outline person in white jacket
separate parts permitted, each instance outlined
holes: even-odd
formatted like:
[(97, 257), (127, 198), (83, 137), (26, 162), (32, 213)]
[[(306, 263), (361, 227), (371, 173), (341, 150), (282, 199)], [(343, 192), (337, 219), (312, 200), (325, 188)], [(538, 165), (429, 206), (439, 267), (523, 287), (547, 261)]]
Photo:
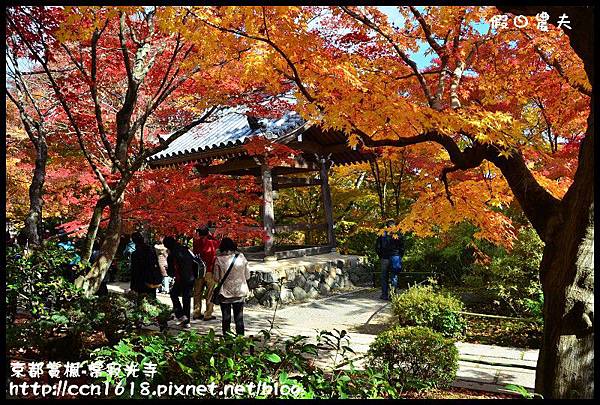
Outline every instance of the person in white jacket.
[(235, 257), (232, 269), (218, 292), (221, 296), (221, 302), (220, 306), (222, 315), (222, 324), (223, 336), (230, 332), (230, 327), (232, 314), (232, 310), (237, 335), (244, 335), (244, 330), (243, 309), (245, 297), (249, 294), (249, 289), (247, 281), (250, 277), (250, 273), (248, 267), (248, 262), (244, 255), (237, 250), (237, 245), (231, 238), (224, 237), (219, 246), (219, 251), (215, 260), (214, 273), (215, 278), (219, 283), (223, 278)]

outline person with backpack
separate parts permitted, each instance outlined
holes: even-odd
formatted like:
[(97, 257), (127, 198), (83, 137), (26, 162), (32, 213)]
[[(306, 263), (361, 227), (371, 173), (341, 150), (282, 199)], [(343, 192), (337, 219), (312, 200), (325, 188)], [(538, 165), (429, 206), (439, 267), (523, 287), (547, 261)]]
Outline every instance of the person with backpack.
[(244, 335), (245, 330), (244, 326), (243, 313), (244, 301), (249, 292), (249, 289), (247, 281), (250, 277), (247, 260), (242, 253), (237, 250), (237, 246), (232, 239), (225, 237), (220, 244), (214, 267), (214, 273), (215, 279), (219, 281), (213, 293), (213, 303), (220, 305), (222, 316), (222, 328), (224, 336), (230, 333), (230, 327), (232, 311), (237, 335)]
[[(168, 249), (167, 264), (167, 271), (169, 275), (174, 278), (174, 283), (170, 291), (170, 296), (172, 300), (174, 313), (179, 322), (178, 325), (186, 328), (190, 328), (191, 312), (191, 300), (194, 283), (197, 277), (198, 268), (197, 263), (191, 251), (179, 243), (172, 236), (168, 236), (163, 239), (163, 245)], [(178, 300), (181, 295), (182, 301)]]
[(135, 243), (132, 239), (132, 234), (131, 236), (127, 235), (125, 235), (125, 239), (127, 240), (126, 245), (122, 253), (123, 258), (129, 261), (131, 260), (132, 253), (134, 252), (136, 247)]
[(131, 279), (130, 286), (131, 290), (139, 294), (147, 294), (155, 299), (156, 297), (156, 289), (162, 284), (162, 275), (160, 272), (157, 255), (152, 247), (145, 243), (143, 236), (140, 232), (134, 232), (131, 236), (131, 240), (135, 245), (135, 249), (131, 254)]
[[(397, 286), (398, 276), (402, 267), (402, 257), (404, 253), (404, 236), (400, 233), (394, 237), (385, 230), (383, 235), (378, 237), (376, 241), (376, 252), (381, 261), (381, 285), (382, 291), (380, 299), (389, 300), (389, 292), (390, 274), (392, 277), (392, 283), (395, 289)], [(387, 220), (386, 227), (392, 227), (396, 225), (394, 220)]]
[[(206, 322), (217, 318), (212, 315), (214, 306), (211, 300), (213, 291), (216, 283), (213, 274), (214, 264), (219, 246), (219, 242), (210, 232), (208, 226), (204, 226), (196, 230), (197, 236), (193, 241), (193, 253), (204, 262), (206, 269), (204, 277), (198, 278), (194, 287), (194, 302), (193, 319), (202, 319)], [(202, 316), (202, 298), (204, 294), (206, 305), (206, 310)]]

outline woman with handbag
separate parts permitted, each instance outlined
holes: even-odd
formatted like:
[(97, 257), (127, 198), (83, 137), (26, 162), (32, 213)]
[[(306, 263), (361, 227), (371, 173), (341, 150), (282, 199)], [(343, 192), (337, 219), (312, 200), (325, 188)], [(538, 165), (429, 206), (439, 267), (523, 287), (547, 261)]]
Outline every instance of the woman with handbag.
[(249, 292), (247, 281), (250, 277), (247, 260), (242, 253), (237, 250), (237, 246), (233, 240), (227, 237), (223, 238), (219, 246), (219, 252), (216, 258), (214, 268), (214, 273), (215, 279), (219, 281), (213, 292), (212, 303), (220, 305), (222, 316), (222, 327), (224, 336), (230, 331), (231, 318), (233, 309), (233, 316), (237, 335), (244, 335), (243, 307), (245, 298)]

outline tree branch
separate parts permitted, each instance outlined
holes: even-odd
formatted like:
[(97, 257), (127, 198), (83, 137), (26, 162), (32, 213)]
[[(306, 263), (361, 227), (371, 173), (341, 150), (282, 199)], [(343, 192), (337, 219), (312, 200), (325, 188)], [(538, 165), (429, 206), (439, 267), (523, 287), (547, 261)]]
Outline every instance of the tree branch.
[(132, 165), (132, 170), (136, 170), (142, 166), (142, 165), (149, 157), (167, 149), (170, 144), (193, 128), (200, 124), (205, 122), (214, 112), (218, 110), (218, 107), (213, 106), (206, 111), (202, 116), (192, 121), (188, 124), (171, 133), (171, 135), (165, 140), (160, 142), (160, 145), (154, 148), (146, 150), (146, 151), (136, 157)]
[(119, 37), (121, 46), (121, 50), (123, 55), (124, 63), (127, 74), (128, 80), (129, 82), (133, 81), (132, 69), (127, 47), (124, 35), (125, 25), (125, 13), (120, 11)]
[(190, 10), (188, 12), (205, 24), (220, 31), (230, 33), (250, 39), (266, 43), (272, 47), (286, 62), (288, 66), (292, 71), (292, 78), (297, 85), (300, 91), (309, 102), (314, 103), (316, 99), (309, 93), (300, 77), (299, 73), (295, 65), (283, 50), (272, 41), (267, 38), (264, 38), (248, 34), (242, 31), (224, 27), (215, 24), (209, 21), (202, 19)]
[(108, 154), (108, 157), (122, 174), (123, 170), (116, 159), (113, 153), (112, 147), (108, 139), (104, 125), (100, 104), (98, 100), (97, 83), (97, 44), (109, 21), (106, 18), (104, 25), (101, 30), (96, 29), (92, 35), (91, 46), (91, 71), (90, 90), (94, 106), (95, 116), (99, 133), (101, 138), (102, 143)]
[(380, 35), (388, 41), (388, 42), (394, 49), (399, 56), (413, 71), (419, 82), (427, 100), (430, 106), (433, 107), (434, 103), (434, 98), (431, 93), (424, 77), (420, 72), (415, 62), (410, 59), (405, 52), (402, 51), (393, 39), (374, 23), (366, 17), (354, 12), (345, 6), (339, 6), (343, 11), (358, 21), (364, 24), (374, 30)]
[[(586, 89), (582, 84), (573, 82), (568, 76), (564, 70), (562, 65), (556, 56), (552, 59), (543, 51), (539, 45), (534, 45), (534, 49), (543, 61), (549, 66), (554, 68), (559, 75), (561, 77), (574, 89), (587, 96), (591, 97), (592, 93), (591, 90)], [(530, 40), (533, 38), (525, 32), (522, 33)]]
[(446, 197), (452, 206), (454, 207), (454, 203), (451, 197), (452, 195), (449, 189), (447, 177), (447, 174), (453, 172), (460, 170), (459, 167), (455, 166), (445, 167), (442, 169), (440, 177), (444, 185), (446, 194)]
[(443, 58), (446, 54), (445, 48), (438, 44), (436, 40), (433, 37), (430, 26), (427, 23), (424, 18), (418, 10), (413, 6), (409, 6), (409, 8), (413, 14), (417, 19), (425, 35), (425, 37), (428, 43), (434, 50), (440, 58)]
[[(106, 180), (92, 159), (83, 142), (83, 135), (68, 105), (45, 60), (39, 56), (28, 39), (20, 30), (11, 18), (8, 16), (7, 21), (12, 27), (15, 32), (17, 32), (35, 60), (39, 62), (43, 68), (57, 97), (67, 116), (71, 125), (75, 131), (81, 149), (84, 156), (90, 165), (94, 173), (102, 185), (104, 191), (110, 194), (111, 190)], [(46, 45), (44, 40), (43, 45), (44, 51), (47, 51)]]

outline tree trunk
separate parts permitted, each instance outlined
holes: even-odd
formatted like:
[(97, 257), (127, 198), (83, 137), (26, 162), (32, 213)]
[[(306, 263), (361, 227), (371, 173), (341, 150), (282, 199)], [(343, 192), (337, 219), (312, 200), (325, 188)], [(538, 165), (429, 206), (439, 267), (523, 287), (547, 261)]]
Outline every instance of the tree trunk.
[[(593, 247), (594, 225), (593, 221), (594, 197), (594, 164), (593, 97), (592, 93), (586, 138), (582, 142), (579, 154), (578, 167), (573, 184), (561, 202), (561, 207), (545, 246), (540, 272), (544, 296), (544, 336), (536, 373), (536, 390), (546, 398), (593, 398), (594, 391), (593, 276), (594, 259)], [(499, 6), (501, 12), (510, 12), (516, 15), (523, 14), (532, 16), (544, 11), (550, 15), (550, 21), (555, 21), (561, 14), (566, 14), (578, 30), (564, 30), (569, 37), (571, 46), (583, 62), (590, 83), (594, 89), (594, 41), (590, 34), (594, 27), (594, 15), (592, 7), (568, 6)]]
[(384, 194), (381, 183), (380, 173), (379, 166), (377, 160), (370, 162), (371, 171), (375, 180), (375, 184), (376, 190), (378, 197), (379, 207), (382, 220), (385, 220), (386, 216), (385, 207)]
[(273, 192), (271, 168), (264, 162), (261, 167), (263, 190), (263, 226), (266, 233), (266, 237), (264, 244), (265, 259), (274, 257), (274, 228), (275, 224), (274, 217)]
[(544, 335), (536, 372), (536, 390), (546, 398), (594, 398), (594, 334), (593, 330), (594, 294), (594, 145), (593, 116), (589, 114), (587, 135), (582, 142), (579, 155), (579, 163), (574, 182), (561, 202), (561, 221), (554, 229), (551, 238), (546, 243), (540, 271), (542, 285), (544, 293)]
[(83, 289), (86, 296), (92, 296), (99, 288), (102, 281), (107, 273), (118, 248), (120, 239), (122, 218), (123, 196), (121, 195), (117, 200), (110, 203), (109, 207), (110, 211), (109, 222), (104, 240), (100, 248), (101, 252), (98, 258), (87, 275), (79, 277), (75, 282), (75, 285)]
[(321, 176), (321, 191), (324, 211), (327, 224), (327, 243), (332, 249), (336, 249), (336, 240), (334, 230), (334, 225), (332, 201), (328, 177), (328, 171), (331, 163), (322, 157), (321, 162), (320, 178)]
[(48, 151), (47, 145), (43, 136), (39, 136), (36, 145), (36, 157), (32, 180), (29, 189), (29, 195), (30, 205), (28, 214), (25, 220), (25, 230), (30, 246), (39, 246), (41, 242), (43, 230), (42, 224), (43, 190), (45, 180)]
[(110, 202), (109, 197), (103, 196), (99, 198), (94, 209), (92, 217), (87, 231), (85, 243), (84, 250), (82, 254), (82, 261), (89, 262), (91, 256), (93, 251), (93, 247), (99, 227), (104, 209)]
[[(546, 245), (541, 267), (544, 296), (544, 335), (536, 372), (536, 391), (548, 399), (559, 398), (594, 398), (594, 336), (593, 332), (594, 280), (593, 270), (594, 248), (593, 203), (586, 212), (589, 219), (588, 225), (577, 229), (573, 220), (565, 224), (566, 229), (558, 235), (557, 240)], [(583, 240), (579, 234), (584, 232)]]

